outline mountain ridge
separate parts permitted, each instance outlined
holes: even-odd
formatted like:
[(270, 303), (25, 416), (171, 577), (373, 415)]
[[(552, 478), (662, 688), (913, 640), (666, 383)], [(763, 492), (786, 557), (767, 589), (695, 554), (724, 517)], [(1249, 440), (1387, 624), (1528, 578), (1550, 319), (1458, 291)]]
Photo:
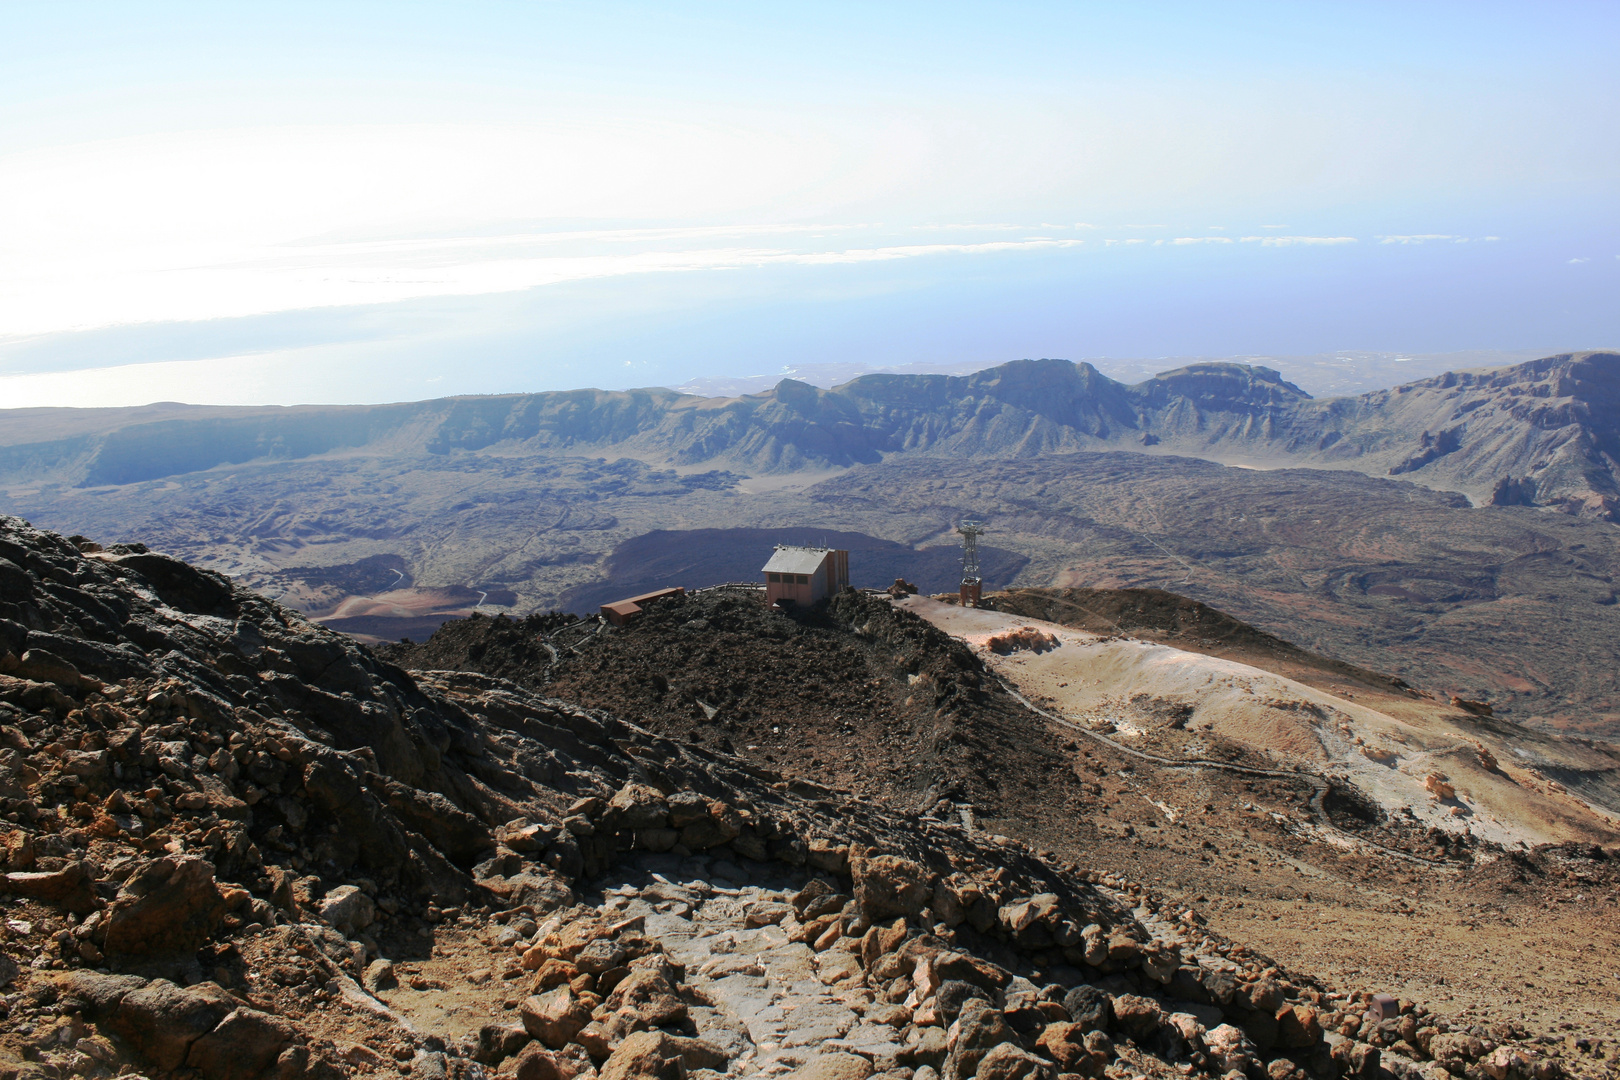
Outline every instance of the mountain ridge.
[(785, 378), (767, 393), (707, 399), (662, 388), (457, 397), (385, 405), (210, 408), (195, 418), (183, 412), (125, 424), (121, 409), (100, 432), (81, 417), (18, 415), (10, 444), (0, 444), (0, 473), (17, 482), (54, 482), (86, 487), (126, 484), (259, 460), (294, 460), (337, 453), (410, 454), (610, 454), (691, 469), (702, 465), (787, 474), (876, 463), (895, 453), (1016, 457), (1080, 450), (1125, 449), (1179, 454), (1250, 467), (1305, 466), (1404, 477), (1427, 487), (1464, 492), (1477, 504), (1546, 505), (1614, 521), (1620, 498), (1620, 352), (1567, 353), (1505, 368), (1453, 372), (1354, 397), (1316, 399), (1268, 367), (1227, 363), (1195, 363), (1132, 385), (1116, 382), (1082, 361), (1019, 360), (963, 376), (871, 374), (827, 390)]

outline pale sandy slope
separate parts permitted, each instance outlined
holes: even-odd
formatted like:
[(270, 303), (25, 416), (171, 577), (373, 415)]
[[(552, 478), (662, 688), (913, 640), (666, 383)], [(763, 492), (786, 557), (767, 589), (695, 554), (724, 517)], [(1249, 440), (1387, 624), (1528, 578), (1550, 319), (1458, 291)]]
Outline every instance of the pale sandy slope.
[[(1224, 737), (1272, 754), (1275, 767), (1346, 779), (1390, 810), (1407, 807), (1422, 823), (1508, 845), (1578, 840), (1611, 843), (1620, 835), (1617, 817), (1563, 789), (1549, 774), (1565, 774), (1572, 759), (1601, 774), (1620, 765), (1620, 755), (1530, 732), (1502, 734), (1503, 724), (1479, 725), (1466, 715), (1439, 703), (1395, 702), (1387, 710), (1329, 693), (1255, 667), (1146, 641), (1109, 637), (989, 610), (967, 609), (920, 596), (896, 602), (973, 647), (995, 673), (1043, 708), (1090, 728), (1112, 725), (1110, 737), (1122, 745), (1171, 743), (1180, 757), (1202, 757), (1209, 735)], [(985, 645), (990, 637), (1029, 626), (1053, 637), (1057, 645), (1041, 651), (1021, 649), (1002, 656)], [(1436, 773), (1455, 787), (1455, 797), (1435, 799), (1424, 785)]]

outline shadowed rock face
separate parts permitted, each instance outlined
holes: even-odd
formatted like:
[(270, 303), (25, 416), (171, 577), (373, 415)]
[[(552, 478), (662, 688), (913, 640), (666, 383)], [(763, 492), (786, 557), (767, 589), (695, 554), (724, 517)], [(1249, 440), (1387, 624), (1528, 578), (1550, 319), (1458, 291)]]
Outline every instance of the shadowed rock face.
[(1487, 502), (1503, 481), (1542, 504), (1612, 519), (1620, 500), (1620, 353), (1564, 354), (1503, 369), (1453, 373), (1361, 396), (1317, 401), (1266, 367), (1221, 363), (1192, 364), (1135, 385), (1118, 384), (1084, 363), (1026, 359), (965, 376), (869, 375), (828, 391), (789, 379), (762, 395), (706, 399), (662, 389), (609, 392), (594, 390), (452, 399), (373, 407), (199, 410), (149, 420), (127, 410), (107, 410), (104, 425), (75, 421), (68, 436), (59, 418), (18, 415), (10, 445), (0, 452), (0, 477), (86, 485), (124, 484), (253, 460), (299, 459), (341, 450), (388, 456), (491, 451), (535, 455), (610, 452), (687, 466), (714, 462), (761, 472), (789, 472), (872, 463), (894, 453), (1018, 457), (1061, 451), (1145, 446), (1237, 464), (1309, 464), (1410, 478)]

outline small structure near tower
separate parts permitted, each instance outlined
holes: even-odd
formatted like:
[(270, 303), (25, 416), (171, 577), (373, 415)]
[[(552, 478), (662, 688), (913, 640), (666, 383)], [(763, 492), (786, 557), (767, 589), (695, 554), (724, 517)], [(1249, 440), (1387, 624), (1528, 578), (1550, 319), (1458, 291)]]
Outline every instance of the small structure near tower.
[(787, 603), (811, 605), (849, 585), (848, 551), (836, 549), (778, 545), (762, 571), (765, 575), (767, 601), (772, 604)]
[(685, 596), (684, 587), (670, 587), (608, 604), (600, 605), (600, 615), (613, 625), (622, 626), (626, 625), (642, 614), (643, 606), (650, 602), (670, 597)]
[(982, 523), (974, 519), (964, 519), (956, 530), (963, 536), (963, 575), (959, 591), (959, 600), (962, 606), (978, 606), (981, 597), (982, 581), (977, 546), (977, 539), (984, 531)]

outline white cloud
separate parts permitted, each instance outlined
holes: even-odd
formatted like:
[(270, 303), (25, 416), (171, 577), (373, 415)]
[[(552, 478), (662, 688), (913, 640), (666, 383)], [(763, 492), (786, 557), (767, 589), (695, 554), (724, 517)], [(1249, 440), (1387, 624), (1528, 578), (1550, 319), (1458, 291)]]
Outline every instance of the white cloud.
[[(851, 227), (802, 224), (894, 182), (915, 165), (914, 146), (902, 132), (891, 150), (878, 144), (874, 130), (832, 133), (815, 125), (794, 131), (776, 118), (726, 124), (602, 116), (517, 124), (444, 124), (296, 127), (176, 132), (0, 155), (0, 335), (27, 335), (138, 322), (210, 318), (511, 288), (580, 276), (730, 259), (724, 252), (671, 252), (670, 242), (707, 247), (717, 237), (776, 236), (761, 246), (813, 251), (826, 245), (814, 235)], [(591, 231), (572, 226), (539, 235), (533, 222), (648, 222), (664, 228)], [(614, 261), (601, 247), (643, 249), (631, 264)], [(542, 246), (557, 248), (573, 261), (535, 260)], [(741, 222), (743, 227), (682, 227), (714, 221)]]
[(1210, 243), (1229, 244), (1233, 242), (1230, 237), (1183, 237), (1174, 239), (1169, 242), (1174, 245), (1190, 245)]
[(1258, 242), (1264, 246), (1275, 247), (1303, 245), (1337, 245), (1350, 244), (1358, 242), (1356, 237), (1286, 236), (1248, 236), (1242, 238), (1243, 242), (1248, 243)]
[[(1083, 240), (1041, 238), (973, 243), (884, 245), (818, 250), (807, 244), (794, 245), (796, 229), (774, 230), (632, 230), (332, 244), (281, 246), (229, 263), (173, 268), (119, 268), (79, 276), (82, 292), (64, 292), (53, 279), (8, 282), (11, 302), (0, 316), (0, 337), (42, 334), (77, 325), (101, 326), (236, 317), (302, 309), (377, 304), (432, 297), (513, 292), (556, 283), (643, 274), (719, 270), (789, 264), (816, 265), (863, 263), (948, 254), (969, 255), (1080, 246)], [(693, 246), (701, 239), (741, 239), (775, 239), (776, 244)], [(671, 249), (668, 240), (684, 241)]]
[(1587, 257), (1576, 257), (1568, 260), (1569, 264), (1580, 264), (1592, 261)]
[(1377, 237), (1382, 244), (1392, 244), (1415, 245), (1431, 242), (1450, 242), (1459, 243), (1468, 241), (1466, 237), (1443, 234), (1415, 234), (1411, 235), (1386, 235)]

